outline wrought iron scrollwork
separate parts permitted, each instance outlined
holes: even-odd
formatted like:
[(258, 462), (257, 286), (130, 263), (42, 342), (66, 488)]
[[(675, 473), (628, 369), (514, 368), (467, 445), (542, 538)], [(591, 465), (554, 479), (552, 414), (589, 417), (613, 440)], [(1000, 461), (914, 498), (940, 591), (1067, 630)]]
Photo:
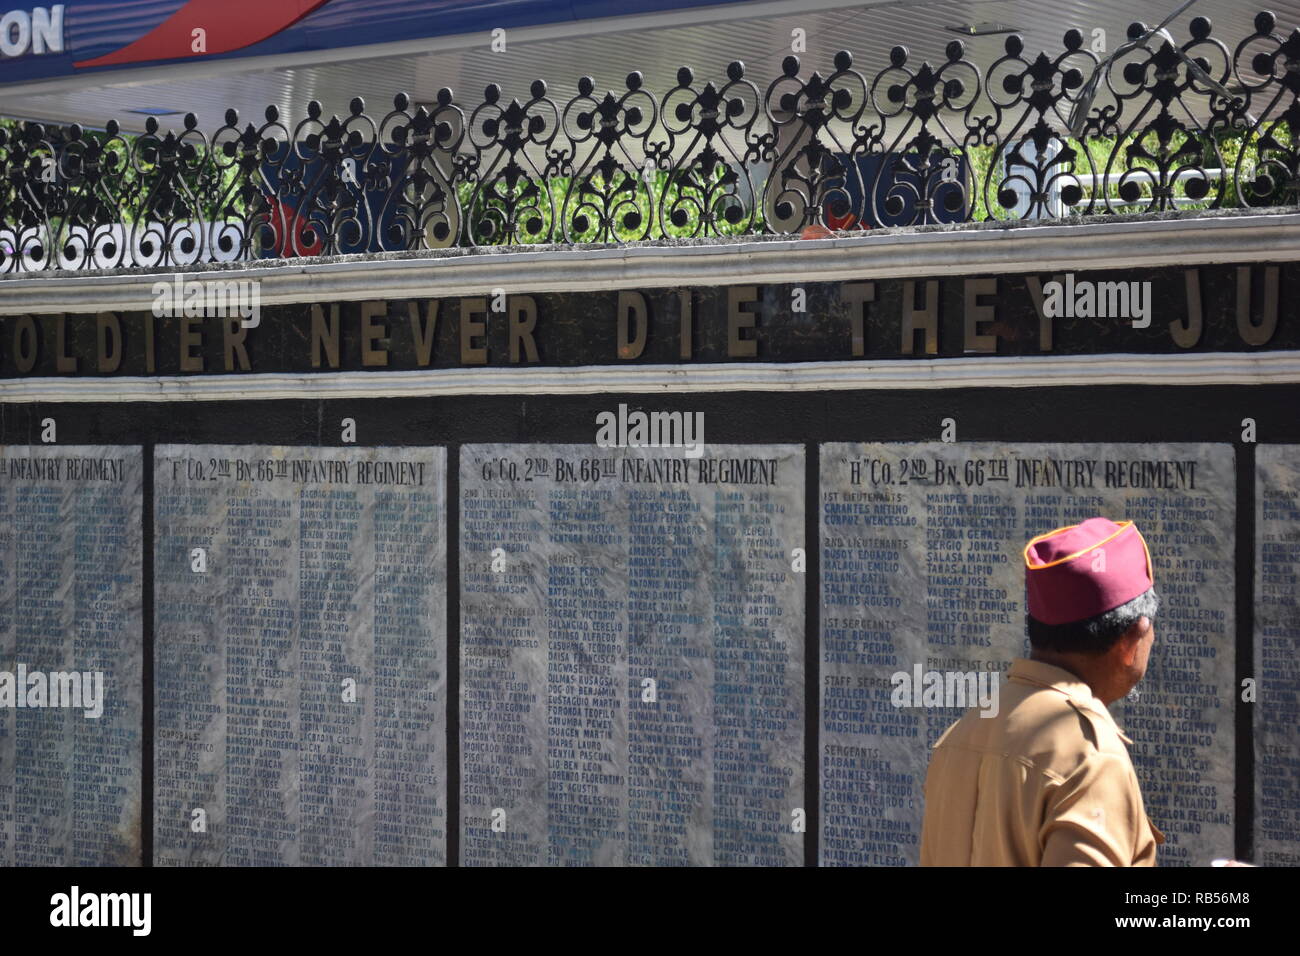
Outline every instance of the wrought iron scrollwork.
[[(1053, 58), (1040, 51), (1032, 60), (1025, 56), (1022, 38), (1012, 35), (1005, 42), (1005, 55), (991, 65), (988, 74), (988, 95), (994, 111), (986, 126), (993, 135), (996, 156), (1003, 161), (988, 163), (981, 190), (987, 209), (1018, 210), (1023, 218), (1050, 218), (1060, 214), (1064, 208), (1078, 208), (1084, 196), (1084, 182), (1092, 183), (1098, 170), (1086, 145), (1068, 135), (1068, 117), (1088, 74), (1097, 68), (1097, 56), (1083, 49), (1083, 33), (1071, 29), (1063, 38), (1065, 50)], [(1090, 201), (1082, 210), (1091, 213), (1095, 204)]]
[(657, 209), (659, 220), (684, 236), (717, 235), (721, 230), (754, 231), (760, 219), (761, 179), (754, 176), (756, 164), (772, 160), (776, 137), (757, 126), (762, 115), (760, 91), (745, 75), (745, 65), (737, 60), (727, 67), (727, 82), (717, 85), (710, 81), (696, 88), (694, 73), (684, 66), (677, 74), (678, 84), (664, 96), (660, 113), (666, 139), (651, 144), (650, 156), (656, 170), (667, 170)]
[(827, 72), (786, 57), (778, 77), (754, 79), (739, 61), (705, 77), (684, 66), (661, 95), (633, 71), (619, 89), (603, 90), (581, 77), (572, 96), (556, 98), (541, 79), (514, 96), (492, 84), (477, 101), (460, 100), (447, 88), (423, 104), (398, 93), (386, 113), (370, 115), (359, 97), (335, 115), (313, 101), (296, 121), (269, 107), (260, 123), (244, 121), (231, 109), (220, 127), (206, 136), (192, 114), (166, 131), (151, 117), (140, 134), (128, 134), (112, 121), (101, 131), (29, 122), (0, 123), (0, 275), (65, 270), (184, 267), (214, 261), (532, 243), (617, 243), (662, 238), (921, 225), (982, 220), (1130, 214), (1194, 208), (1296, 206), (1300, 192), (1300, 29), (1281, 29), (1271, 13), (1258, 14), (1251, 33), (1229, 47), (1202, 16), (1189, 21), (1185, 40), (1135, 22), (1117, 53), (1090, 49), (1081, 31), (1068, 30), (1055, 51), (1030, 51), (1019, 36), (1007, 36), (1002, 56), (981, 67), (956, 40), (929, 62), (898, 46), (878, 68), (863, 69), (846, 50), (836, 54)]
[(1276, 22), (1273, 13), (1262, 12), (1255, 19), (1255, 32), (1241, 41), (1233, 53), (1233, 70), (1250, 102), (1258, 104), (1258, 115), (1250, 122), (1245, 138), (1254, 143), (1257, 161), (1253, 166), (1247, 162), (1246, 150), (1241, 150), (1233, 167), (1233, 181), (1243, 205), (1295, 205), (1300, 199), (1300, 29), (1294, 29), (1285, 37), (1275, 30)]

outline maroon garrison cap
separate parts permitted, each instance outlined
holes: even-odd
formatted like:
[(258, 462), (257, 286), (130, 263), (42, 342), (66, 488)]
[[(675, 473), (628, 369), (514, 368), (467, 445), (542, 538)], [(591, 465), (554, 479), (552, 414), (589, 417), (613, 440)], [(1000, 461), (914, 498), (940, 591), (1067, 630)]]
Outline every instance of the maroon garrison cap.
[(1115, 522), (1103, 517), (1092, 517), (1078, 524), (1061, 527), (1030, 539), (1024, 550), (1028, 613), (1035, 619), (1047, 625), (1060, 625), (1084, 620), (1124, 604), (1150, 589), (1154, 583), (1150, 554), (1145, 540), (1131, 520)]

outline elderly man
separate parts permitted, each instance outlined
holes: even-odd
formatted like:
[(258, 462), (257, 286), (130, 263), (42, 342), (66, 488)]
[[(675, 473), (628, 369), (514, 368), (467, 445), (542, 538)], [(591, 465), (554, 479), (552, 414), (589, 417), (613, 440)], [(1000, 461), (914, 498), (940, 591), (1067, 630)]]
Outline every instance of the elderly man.
[(1138, 781), (1126, 745), (1132, 742), (1119, 729), (1106, 706), (1128, 694), (1144, 676), (1154, 638), (1153, 619), (1158, 609), (1149, 550), (1134, 523), (1097, 517), (1032, 538), (1024, 549), (1030, 659), (1014, 659), (1001, 693), (999, 713), (989, 718), (973, 708), (949, 728), (935, 746), (926, 780), (921, 865), (951, 866), (1152, 866), (1164, 837), (1146, 816)]

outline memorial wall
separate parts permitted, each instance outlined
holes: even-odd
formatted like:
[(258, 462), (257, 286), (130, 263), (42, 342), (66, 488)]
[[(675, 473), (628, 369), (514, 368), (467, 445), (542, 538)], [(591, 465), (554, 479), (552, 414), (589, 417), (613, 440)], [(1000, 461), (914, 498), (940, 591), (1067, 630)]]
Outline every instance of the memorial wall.
[(1257, 862), (1263, 865), (1300, 866), (1300, 444), (1261, 446), (1256, 459), (1256, 527), (1254, 631), (1258, 694), (1255, 710), (1256, 801), (1255, 814)]
[[(918, 861), (927, 761), (936, 738), (970, 705), (990, 708), (1011, 659), (1027, 654), (1022, 549), (1030, 538), (1096, 514), (1134, 521), (1148, 539), (1161, 606), (1148, 678), (1111, 710), (1128, 736), (1149, 816), (1166, 835), (1160, 864), (1200, 865), (1219, 856), (1300, 865), (1300, 400), (1296, 391), (1298, 269), (1288, 262), (1110, 263), (1073, 272), (984, 274), (932, 257), (873, 276), (870, 257), (829, 268), (812, 244), (758, 269), (758, 251), (707, 250), (714, 285), (682, 246), (680, 286), (633, 287), (640, 273), (491, 294), (435, 277), (381, 287), (350, 267), (300, 286), (269, 272), (267, 313), (256, 322), (141, 307), (128, 276), (104, 290), (103, 311), (74, 315), (14, 284), (0, 308), (0, 865), (911, 865)], [(602, 441), (598, 422), (616, 406), (698, 420), (698, 442)], [(1084, 307), (1093, 291), (1142, 293), (1143, 317)], [(951, 419), (962, 440), (932, 441)]]
[[(1147, 679), (1111, 710), (1129, 738), (1148, 814), (1166, 836), (1159, 863), (1200, 865), (1230, 855), (1279, 866), (1300, 863), (1300, 445), (1213, 441), (842, 441), (843, 434), (891, 433), (889, 398), (876, 398), (876, 426), (821, 398), (762, 395), (700, 400), (718, 442), (686, 447), (602, 447), (589, 441), (605, 397), (567, 401), (559, 418), (525, 426), (504, 398), (487, 417), (395, 401), (366, 446), (321, 444), (323, 405), (303, 403), (257, 422), (254, 404), (211, 412), (194, 435), (157, 425), (172, 409), (95, 411), (96, 430), (139, 442), (0, 445), (0, 865), (914, 865), (918, 859), (928, 749), (966, 706), (984, 707), (1012, 658), (1027, 654), (1022, 551), (1029, 538), (1095, 514), (1136, 521), (1149, 543), (1161, 605)], [(1108, 403), (1080, 392), (1081, 414), (1095, 435)], [(291, 435), (297, 442), (215, 443), (245, 424), (252, 436)], [(555, 437), (550, 443), (509, 441), (509, 431)], [(1193, 422), (1182, 434), (1227, 432)]]
[(230, 445), (162, 445), (154, 456), (155, 718), (155, 865), (428, 865), (446, 862), (445, 450), (438, 448), (336, 449)]
[(691, 458), (680, 449), (605, 449), (595, 445), (465, 445), (461, 450), (461, 702), (462, 862), (467, 865), (798, 865), (803, 862), (804, 742), (804, 577), (792, 569), (792, 550), (804, 547), (804, 456), (802, 447), (774, 445), (710, 446)]
[[(418, 250), (391, 257), (181, 266), (0, 280), (0, 864), (287, 865), (915, 865), (930, 749), (967, 707), (992, 708), (1010, 660), (1027, 654), (1023, 550), (1029, 538), (1096, 515), (1135, 522), (1149, 543), (1160, 606), (1147, 678), (1111, 710), (1130, 747), (1149, 817), (1166, 836), (1158, 862), (1201, 866), (1219, 856), (1300, 865), (1300, 253), (1293, 213), (1252, 208), (1249, 215), (1183, 210), (1194, 219), (989, 222), (963, 229), (845, 231), (826, 241), (743, 235), (604, 248), (571, 245)], [(634, 435), (629, 413), (683, 426), (664, 440)]]
[(136, 865), (141, 851), (142, 698), (142, 458), (139, 446), (0, 446), (0, 866)]
[(1148, 543), (1160, 605), (1149, 671), (1138, 689), (1110, 709), (1128, 736), (1148, 814), (1165, 834), (1160, 863), (1200, 865), (1233, 854), (1234, 733), (1234, 450), (1228, 444), (1034, 444), (938, 443), (826, 444), (821, 447), (822, 616), (821, 861), (824, 865), (898, 865), (918, 863), (925, 777), (930, 748), (967, 707), (997, 708), (992, 686), (1015, 658), (1030, 656), (1025, 626), (1023, 548), (1030, 538), (1099, 514), (1135, 521)]

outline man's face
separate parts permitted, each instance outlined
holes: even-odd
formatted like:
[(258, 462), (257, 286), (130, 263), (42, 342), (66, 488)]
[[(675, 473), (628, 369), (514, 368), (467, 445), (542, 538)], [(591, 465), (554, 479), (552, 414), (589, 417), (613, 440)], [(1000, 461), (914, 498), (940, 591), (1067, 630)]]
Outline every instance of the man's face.
[(1128, 666), (1126, 676), (1128, 684), (1125, 694), (1132, 690), (1144, 677), (1148, 667), (1150, 654), (1155, 638), (1154, 624), (1149, 618), (1143, 617), (1133, 626), (1139, 635), (1134, 648), (1132, 660)]

